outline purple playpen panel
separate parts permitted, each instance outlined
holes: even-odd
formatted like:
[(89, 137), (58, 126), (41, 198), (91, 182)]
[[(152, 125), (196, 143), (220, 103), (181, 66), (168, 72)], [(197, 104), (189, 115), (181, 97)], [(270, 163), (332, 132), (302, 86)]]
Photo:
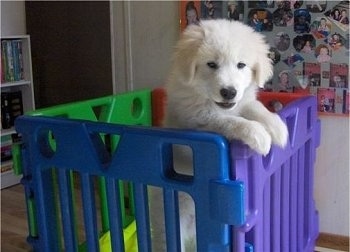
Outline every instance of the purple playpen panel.
[(308, 251), (313, 251), (318, 232), (318, 217), (313, 198), (313, 169), (315, 158), (315, 151), (320, 141), (320, 126), (317, 116), (315, 97), (305, 97), (289, 104), (279, 113), (287, 125), (290, 133), (287, 147), (283, 149), (273, 146), (269, 154), (265, 158), (257, 154), (244, 145), (234, 142), (231, 146), (232, 176), (238, 180), (243, 181), (245, 188), (245, 213), (247, 221), (242, 227), (233, 227), (234, 251), (241, 252), (247, 250), (247, 244), (251, 244), (255, 251), (283, 252)]

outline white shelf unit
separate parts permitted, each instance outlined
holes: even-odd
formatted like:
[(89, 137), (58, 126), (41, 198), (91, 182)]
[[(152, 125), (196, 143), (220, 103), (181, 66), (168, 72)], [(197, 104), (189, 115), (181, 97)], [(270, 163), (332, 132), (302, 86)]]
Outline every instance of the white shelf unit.
[[(30, 35), (19, 35), (17, 36), (2, 36), (0, 41), (7, 40), (21, 40), (22, 42), (23, 71), (23, 79), (19, 81), (9, 82), (1, 82), (1, 92), (12, 92), (21, 91), (22, 94), (23, 110), (24, 113), (35, 109), (34, 95), (33, 80), (32, 71), (31, 50)], [(21, 177), (14, 175), (13, 171), (6, 171), (1, 173), (1, 189), (17, 184), (20, 182)], [(1, 129), (1, 138), (8, 136), (12, 134), (16, 133), (15, 128), (5, 129)], [(3, 163), (5, 164), (8, 165), (9, 160)], [(0, 166), (4, 166), (2, 162)], [(1, 147), (3, 144), (1, 141)]]

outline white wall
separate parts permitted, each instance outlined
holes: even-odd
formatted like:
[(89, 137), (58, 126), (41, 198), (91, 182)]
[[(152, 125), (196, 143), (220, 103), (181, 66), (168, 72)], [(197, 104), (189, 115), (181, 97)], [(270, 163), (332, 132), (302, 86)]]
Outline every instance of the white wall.
[(1, 10), (1, 36), (19, 35), (23, 35), (26, 34), (25, 11), (25, 5), (24, 1), (2, 1), (0, 2)]
[(178, 1), (111, 1), (112, 50), (112, 60), (115, 64), (114, 83), (114, 91), (119, 92), (136, 89), (159, 86), (164, 84), (171, 63), (170, 58), (172, 54), (174, 46), (180, 34), (178, 10)]
[(316, 206), (319, 212), (320, 220), (320, 228), (321, 232), (343, 235), (349, 236), (349, 118), (343, 117), (333, 117), (321, 116), (321, 144), (317, 152), (317, 159), (315, 169), (315, 196)]

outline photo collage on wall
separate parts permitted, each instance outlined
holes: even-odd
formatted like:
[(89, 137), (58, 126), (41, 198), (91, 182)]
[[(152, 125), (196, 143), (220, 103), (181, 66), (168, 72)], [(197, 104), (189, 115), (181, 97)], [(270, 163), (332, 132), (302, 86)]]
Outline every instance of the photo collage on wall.
[(181, 30), (185, 29), (187, 25), (198, 24), (201, 19), (213, 19), (222, 18), (239, 21), (249, 25), (256, 31), (264, 34), (271, 47), (269, 56), (272, 60), (274, 65), (274, 77), (265, 86), (265, 91), (288, 92), (311, 94), (317, 96), (318, 110), (321, 114), (338, 115), (349, 115), (349, 1), (297, 1), (293, 0), (287, 1), (204, 1), (198, 0), (196, 1), (180, 1), (180, 10)]

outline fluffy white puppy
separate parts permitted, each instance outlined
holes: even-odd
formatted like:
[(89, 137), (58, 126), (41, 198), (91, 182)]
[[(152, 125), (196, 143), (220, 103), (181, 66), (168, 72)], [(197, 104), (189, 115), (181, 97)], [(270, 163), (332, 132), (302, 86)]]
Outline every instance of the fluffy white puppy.
[(167, 101), (164, 126), (169, 127), (200, 129), (219, 133), (230, 139), (237, 139), (242, 141), (262, 155), (268, 154), (272, 143), (282, 147), (286, 146), (288, 135), (287, 127), (277, 114), (269, 112), (256, 98), (256, 91), (258, 87), (263, 87), (266, 81), (271, 78), (273, 71), (271, 61), (268, 57), (269, 47), (262, 34), (256, 32), (251, 28), (239, 22), (224, 20), (201, 21), (199, 25), (189, 26), (184, 32), (176, 47), (171, 75), (166, 85)]
[[(237, 139), (242, 141), (258, 152), (264, 155), (268, 154), (272, 143), (283, 147), (287, 144), (288, 132), (287, 127), (277, 114), (269, 112), (256, 98), (256, 90), (260, 87), (272, 76), (273, 70), (271, 61), (268, 57), (269, 47), (262, 34), (258, 33), (242, 23), (225, 20), (208, 20), (196, 25), (189, 26), (184, 32), (176, 47), (172, 71), (166, 85), (167, 99), (164, 127), (198, 129), (220, 133), (230, 139)], [(195, 207), (190, 195), (179, 192), (181, 236), (181, 251), (196, 251), (195, 224)], [(151, 209), (154, 251), (165, 251), (164, 223), (162, 216), (162, 206), (161, 192), (150, 189), (151, 199), (150, 205)], [(182, 155), (182, 149), (174, 148), (174, 159), (177, 166), (176, 171), (185, 174), (189, 174), (188, 167), (192, 166)]]

